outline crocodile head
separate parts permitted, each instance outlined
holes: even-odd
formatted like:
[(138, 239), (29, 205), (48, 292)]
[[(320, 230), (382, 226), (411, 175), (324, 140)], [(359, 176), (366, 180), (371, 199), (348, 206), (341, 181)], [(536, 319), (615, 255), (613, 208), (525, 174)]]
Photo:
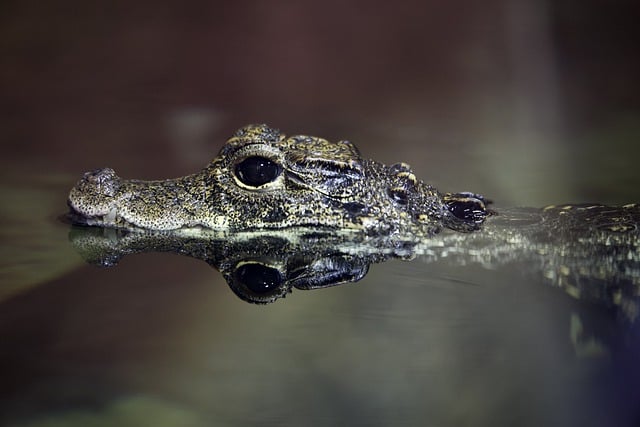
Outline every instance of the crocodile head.
[(79, 224), (124, 228), (166, 230), (185, 228), (208, 228), (237, 230), (258, 229), (282, 229), (301, 226), (364, 230), (371, 233), (405, 232), (420, 235), (432, 234), (445, 227), (461, 231), (475, 230), (488, 214), (483, 197), (470, 193), (442, 194), (432, 187), (417, 179), (407, 164), (401, 163), (389, 166), (362, 158), (356, 147), (348, 141), (330, 142), (321, 138), (303, 135), (287, 136), (265, 125), (250, 125), (239, 130), (229, 139), (216, 158), (200, 172), (189, 176), (161, 181), (122, 180), (109, 168), (87, 172), (69, 194), (70, 219)]

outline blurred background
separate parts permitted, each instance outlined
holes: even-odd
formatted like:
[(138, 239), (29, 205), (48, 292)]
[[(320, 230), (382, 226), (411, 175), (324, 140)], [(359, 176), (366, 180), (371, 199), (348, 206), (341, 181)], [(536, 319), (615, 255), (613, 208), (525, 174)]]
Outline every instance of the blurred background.
[(574, 201), (626, 202), (637, 198), (640, 175), (637, 171), (640, 100), (637, 5), (629, 0), (605, 4), (598, 2), (509, 0), (435, 2), (423, 1), (374, 4), (364, 1), (279, 1), (95, 2), (69, 1), (48, 3), (5, 0), (0, 8), (0, 68), (3, 169), (83, 173), (87, 169), (110, 165), (123, 177), (160, 178), (189, 173), (203, 166), (236, 128), (248, 123), (265, 122), (288, 133), (303, 133), (356, 142), (365, 156), (385, 162), (408, 161), (422, 178), (446, 191), (471, 190), (484, 193), (502, 205), (535, 205)]
[[(235, 298), (217, 273), (200, 261), (163, 254), (132, 256), (110, 270), (86, 266), (67, 241), (68, 228), (59, 222), (69, 190), (84, 171), (110, 165), (123, 178), (159, 179), (193, 173), (210, 161), (237, 127), (261, 121), (292, 135), (300, 133), (354, 141), (364, 156), (386, 163), (408, 161), (418, 176), (443, 191), (478, 191), (503, 206), (595, 201), (614, 204), (640, 202), (640, 63), (637, 1), (625, 0), (610, 2), (558, 0), (416, 1), (176, 1), (46, 2), (4, 0), (0, 5), (0, 198), (0, 422), (19, 419), (28, 426), (81, 425), (214, 425), (273, 425), (344, 424), (418, 425), (427, 418), (435, 425), (637, 425), (637, 352), (613, 351), (610, 359), (580, 359), (569, 340), (568, 314), (580, 303), (535, 281), (525, 283), (519, 266), (496, 271), (416, 262), (376, 265), (362, 283), (311, 292), (298, 292), (268, 307), (251, 306)], [(603, 312), (593, 310), (601, 330), (619, 334)]]

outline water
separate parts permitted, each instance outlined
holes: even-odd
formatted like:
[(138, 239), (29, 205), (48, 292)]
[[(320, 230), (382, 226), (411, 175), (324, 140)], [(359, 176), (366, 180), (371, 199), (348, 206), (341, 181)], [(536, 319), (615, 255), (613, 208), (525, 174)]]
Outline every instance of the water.
[[(339, 423), (354, 425), (574, 425), (632, 425), (638, 418), (636, 393), (640, 386), (638, 325), (624, 321), (607, 307), (575, 299), (515, 262), (489, 270), (471, 261), (466, 266), (446, 258), (434, 261), (420, 256), (412, 261), (393, 260), (372, 265), (362, 281), (318, 290), (297, 290), (269, 305), (252, 305), (236, 297), (218, 272), (200, 260), (168, 253), (127, 254), (111, 269), (86, 265), (72, 245), (87, 229), (69, 233), (69, 227), (39, 210), (23, 229), (44, 230), (38, 235), (14, 237), (13, 264), (40, 271), (31, 277), (24, 272), (5, 277), (0, 321), (3, 422), (7, 425), (195, 425), (323, 425)], [(21, 188), (24, 206), (45, 206), (52, 200), (42, 200), (42, 194), (64, 198), (63, 180), (50, 177)]]

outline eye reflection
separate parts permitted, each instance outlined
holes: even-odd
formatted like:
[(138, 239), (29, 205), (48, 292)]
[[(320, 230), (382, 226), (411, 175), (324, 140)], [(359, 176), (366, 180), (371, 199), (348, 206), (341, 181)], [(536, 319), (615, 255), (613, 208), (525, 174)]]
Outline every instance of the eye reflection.
[(255, 294), (264, 294), (274, 290), (281, 286), (284, 280), (283, 276), (277, 269), (258, 263), (248, 263), (238, 266), (235, 272), (236, 279), (248, 289)]

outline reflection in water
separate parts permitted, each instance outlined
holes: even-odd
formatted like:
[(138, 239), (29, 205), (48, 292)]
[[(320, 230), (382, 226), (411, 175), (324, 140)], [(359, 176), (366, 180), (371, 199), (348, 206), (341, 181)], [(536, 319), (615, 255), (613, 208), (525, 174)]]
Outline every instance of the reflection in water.
[(173, 232), (131, 231), (85, 227), (72, 227), (70, 241), (88, 262), (103, 266), (114, 266), (124, 255), (142, 252), (173, 252), (202, 260), (220, 271), (231, 288), (242, 300), (265, 305), (285, 296), (293, 289), (313, 290), (360, 280), (366, 275), (369, 265), (395, 258), (406, 259), (420, 257), (427, 261), (447, 260), (453, 265), (478, 263), (489, 269), (512, 263), (529, 273), (538, 274), (547, 282), (574, 297), (600, 304), (613, 309), (626, 321), (634, 322), (639, 315), (640, 267), (639, 241), (640, 208), (634, 205), (615, 208), (599, 205), (595, 206), (562, 206), (543, 209), (515, 209), (503, 211), (489, 219), (481, 231), (470, 233), (445, 232), (428, 239), (400, 235), (370, 236), (363, 233), (302, 229), (232, 233), (201, 230), (184, 230)]
[[(91, 325), (77, 334), (61, 334), (60, 343), (81, 343), (45, 357), (53, 361), (80, 360), (86, 367), (75, 368), (70, 378), (90, 379), (81, 397), (117, 378), (115, 397), (95, 397), (102, 409), (96, 413), (103, 419), (138, 410), (166, 414), (184, 403), (189, 415), (220, 420), (259, 420), (253, 423), (226, 423), (237, 425), (303, 425), (307, 419), (341, 420), (350, 425), (393, 425), (398, 419), (412, 425), (636, 425), (638, 378), (637, 313), (639, 275), (637, 208), (569, 208), (501, 210), (474, 233), (443, 232), (427, 240), (401, 235), (375, 236), (326, 230), (292, 229), (288, 231), (229, 233), (197, 230), (163, 233), (122, 231), (87, 227), (71, 227), (70, 241), (89, 263), (112, 267), (128, 254), (151, 251), (167, 251), (200, 259), (219, 270), (237, 295), (249, 302), (270, 303), (295, 289), (314, 289), (363, 279), (370, 264), (404, 258), (413, 262), (386, 262), (384, 268), (373, 268), (364, 286), (313, 292), (295, 292), (295, 297), (261, 308), (222, 297), (205, 283), (195, 295), (192, 287), (154, 280), (152, 271), (145, 272), (145, 280), (129, 276), (132, 265), (145, 266), (145, 257), (109, 271), (89, 271), (90, 287), (84, 281), (71, 289), (69, 323)], [(97, 307), (86, 300), (94, 293), (110, 298), (96, 317), (88, 314)], [(104, 377), (92, 378), (96, 358), (106, 368)], [(474, 286), (443, 280), (444, 274), (462, 277)], [(125, 319), (111, 328), (101, 320), (113, 317)], [(147, 267), (155, 271), (159, 257), (149, 257)], [(131, 386), (129, 376), (135, 377), (144, 387)], [(157, 396), (169, 400), (167, 405), (152, 400)], [(61, 372), (57, 363), (46, 374)], [(100, 346), (85, 341), (100, 338)], [(73, 409), (83, 410), (85, 406), (75, 403)], [(542, 280), (552, 286), (537, 286)]]

